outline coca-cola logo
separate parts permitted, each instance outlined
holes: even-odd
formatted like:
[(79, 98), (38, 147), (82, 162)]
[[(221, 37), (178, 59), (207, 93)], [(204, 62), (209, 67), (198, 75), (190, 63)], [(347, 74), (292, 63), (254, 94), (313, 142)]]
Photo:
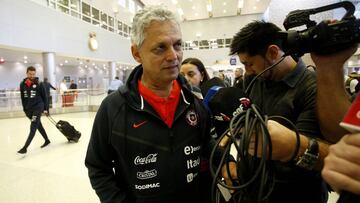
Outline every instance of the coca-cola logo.
[(142, 165), (151, 163), (155, 163), (157, 160), (157, 153), (153, 153), (155, 154), (150, 154), (145, 157), (143, 157), (137, 156), (134, 160), (134, 164), (137, 165)]

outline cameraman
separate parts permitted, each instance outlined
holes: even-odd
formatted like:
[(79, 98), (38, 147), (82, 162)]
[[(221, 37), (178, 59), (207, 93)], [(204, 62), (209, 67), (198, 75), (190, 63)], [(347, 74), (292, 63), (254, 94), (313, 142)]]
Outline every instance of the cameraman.
[[(257, 75), (272, 65), (274, 65), (273, 69), (267, 71), (257, 79), (249, 90), (249, 95), (252, 102), (258, 106), (261, 112), (269, 116), (276, 115), (282, 116), (292, 121), (296, 126), (301, 134), (300, 137), (300, 148), (294, 161), (290, 160), (295, 150), (296, 143), (295, 132), (289, 129), (285, 124), (270, 120), (268, 123), (268, 129), (271, 137), (272, 147), (272, 159), (274, 162), (275, 177), (276, 181), (273, 191), (269, 197), (269, 202), (290, 202), (295, 203), (312, 202), (323, 203), (327, 202), (327, 190), (319, 172), (322, 167), (323, 158), (327, 155), (327, 149), (328, 145), (321, 140), (322, 136), (319, 127), (316, 116), (316, 77), (313, 72), (307, 70), (305, 65), (301, 60), (297, 62), (290, 55), (283, 58), (284, 52), (282, 48), (281, 40), (278, 33), (281, 29), (271, 23), (260, 21), (256, 21), (246, 25), (234, 37), (230, 46), (231, 54), (237, 54), (244, 65), (247, 74)], [(308, 161), (305, 158), (307, 149), (311, 146), (316, 145), (316, 150), (308, 150), (316, 154), (316, 160)], [(236, 178), (236, 171), (232, 164), (231, 169), (231, 176)], [(223, 176), (227, 182), (229, 178), (223, 169)], [(250, 145), (249, 153), (253, 153), (255, 147)]]
[(317, 84), (318, 88), (317, 93), (317, 111), (322, 132), (328, 141), (335, 143), (337, 143), (329, 147), (329, 155), (325, 158), (322, 173), (323, 178), (338, 192), (343, 190), (351, 192), (360, 196), (360, 134), (344, 135), (349, 133), (338, 125), (349, 108), (351, 104), (344, 88), (343, 67), (345, 62), (356, 52), (357, 45), (353, 47), (330, 55), (322, 56), (312, 53), (311, 56), (317, 67)]

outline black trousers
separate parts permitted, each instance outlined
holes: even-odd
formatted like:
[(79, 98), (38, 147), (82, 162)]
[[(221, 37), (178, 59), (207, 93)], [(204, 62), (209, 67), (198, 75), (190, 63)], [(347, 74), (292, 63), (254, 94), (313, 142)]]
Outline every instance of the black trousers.
[(37, 129), (39, 131), (42, 136), (45, 140), (45, 141), (48, 140), (48, 137), (45, 130), (42, 125), (40, 118), (41, 118), (41, 112), (39, 111), (26, 111), (25, 113), (28, 118), (29, 118), (31, 122), (30, 127), (30, 131), (27, 139), (25, 143), (24, 148), (27, 148), (30, 144), (35, 135)]

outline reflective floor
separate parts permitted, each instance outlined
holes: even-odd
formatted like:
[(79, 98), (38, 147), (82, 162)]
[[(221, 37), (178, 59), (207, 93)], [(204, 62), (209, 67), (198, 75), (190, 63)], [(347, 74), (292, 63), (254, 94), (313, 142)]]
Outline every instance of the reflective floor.
[(84, 159), (93, 121), (95, 113), (77, 113), (54, 115), (53, 118), (57, 120), (61, 119), (69, 121), (78, 130), (83, 134), (78, 143), (68, 143), (67, 140), (50, 122), (46, 117), (42, 117), (42, 122), (51, 142), (49, 146), (41, 149), (40, 147), (44, 141), (39, 133), (36, 134), (30, 146), (26, 155), (20, 155), (16, 153), (24, 144), (28, 134), (30, 121), (26, 118), (6, 119), (0, 121), (0, 202), (9, 203), (43, 203), (47, 202), (52, 203), (84, 203), (99, 202), (97, 197), (90, 184), (87, 174), (87, 170), (84, 164)]
[[(30, 121), (26, 118), (4, 119), (0, 120), (0, 203), (86, 203), (99, 202), (97, 197), (90, 184), (87, 174), (87, 170), (84, 164), (84, 159), (88, 143), (95, 114), (93, 111), (86, 113), (77, 113), (54, 115), (54, 120), (65, 120), (70, 122), (78, 130), (82, 133), (82, 137), (78, 143), (68, 143), (66, 139), (50, 122), (46, 117), (42, 117), (42, 122), (51, 141), (50, 145), (42, 149), (40, 147), (44, 141), (39, 133), (36, 134), (30, 146), (26, 155), (20, 155), (16, 153), (24, 144), (28, 134)], [(336, 194), (332, 193), (328, 202), (335, 203), (337, 198)]]

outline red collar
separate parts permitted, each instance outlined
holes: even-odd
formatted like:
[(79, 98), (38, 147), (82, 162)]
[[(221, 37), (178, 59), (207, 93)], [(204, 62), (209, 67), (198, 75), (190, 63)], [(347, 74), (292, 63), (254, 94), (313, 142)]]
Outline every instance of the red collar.
[(141, 80), (138, 80), (138, 88), (141, 95), (154, 109), (165, 123), (166, 123), (169, 128), (171, 128), (174, 118), (176, 109), (179, 101), (181, 89), (179, 84), (175, 79), (173, 82), (172, 89), (170, 95), (166, 98), (160, 97), (141, 83)]

